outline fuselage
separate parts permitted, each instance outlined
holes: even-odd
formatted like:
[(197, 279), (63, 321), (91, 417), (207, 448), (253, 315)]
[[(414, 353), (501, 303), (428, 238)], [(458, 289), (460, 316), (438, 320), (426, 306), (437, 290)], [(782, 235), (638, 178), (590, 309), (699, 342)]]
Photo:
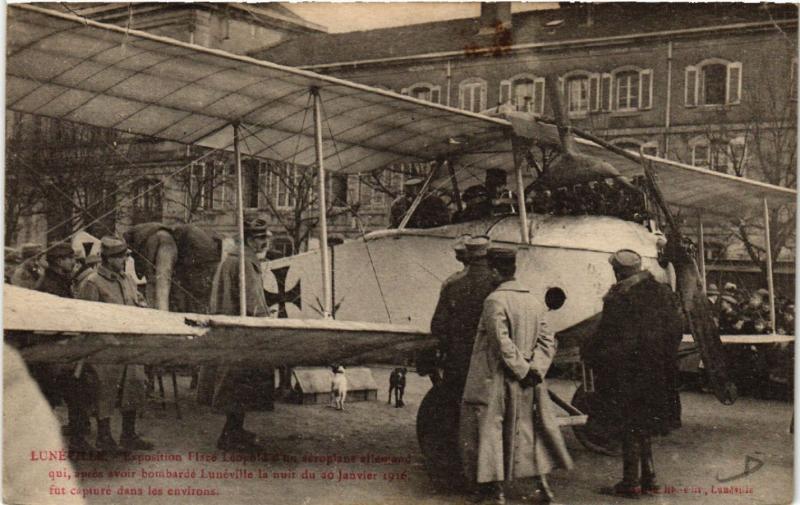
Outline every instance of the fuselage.
[[(611, 253), (624, 248), (635, 250), (642, 256), (644, 266), (660, 280), (675, 285), (670, 272), (659, 265), (657, 259), (657, 236), (639, 224), (605, 216), (555, 216), (531, 215), (530, 220), (530, 243), (522, 244), (518, 216), (495, 217), (484, 220), (421, 230), (385, 230), (369, 233), (361, 239), (347, 241), (332, 248), (331, 260), (333, 275), (335, 317), (339, 320), (403, 323), (427, 331), (444, 280), (463, 267), (456, 260), (452, 248), (454, 239), (464, 234), (487, 235), (493, 242), (514, 246), (517, 250), (517, 278), (544, 301), (550, 291), (549, 301), (563, 299), (562, 306), (549, 310), (548, 321), (555, 331), (562, 331), (602, 311), (602, 298), (615, 281), (608, 259)], [(269, 262), (264, 274), (265, 290), (276, 294), (275, 300), (283, 300), (289, 318), (321, 318), (321, 263), (318, 250)], [(295, 298), (299, 291), (299, 303), (286, 303), (287, 299)]]

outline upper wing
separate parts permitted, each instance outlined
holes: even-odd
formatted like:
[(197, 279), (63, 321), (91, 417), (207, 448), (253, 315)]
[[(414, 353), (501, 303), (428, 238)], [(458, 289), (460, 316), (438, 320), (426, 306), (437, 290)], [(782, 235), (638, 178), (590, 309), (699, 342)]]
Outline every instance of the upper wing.
[(308, 365), (327, 365), (334, 362), (352, 364), (370, 362), (381, 355), (392, 357), (418, 349), (430, 347), (432, 341), (426, 331), (399, 325), (326, 320), (275, 319), (174, 313), (135, 307), (67, 299), (6, 284), (3, 292), (4, 328), (7, 340), (16, 341), (25, 360), (40, 362), (71, 362), (83, 359), (93, 363), (136, 363), (158, 365), (189, 364), (223, 364), (247, 366)]
[[(329, 170), (353, 173), (381, 169), (392, 163), (451, 159), (482, 183), (482, 170), (495, 167), (512, 171), (511, 123), (505, 119), (476, 114), (339, 79), (113, 25), (108, 25), (27, 4), (9, 5), (7, 47), (7, 107), (14, 110), (211, 148), (232, 149), (232, 123), (241, 122), (243, 129), (242, 153), (309, 166), (315, 163), (314, 134), (309, 108), (312, 91), (320, 96), (324, 120), (323, 151)], [(765, 197), (774, 205), (791, 204), (796, 200), (796, 191), (710, 171), (650, 156), (661, 179), (660, 184), (668, 203), (728, 218), (744, 216), (759, 210)], [(625, 175), (641, 174), (639, 165), (588, 142), (577, 140), (580, 151), (606, 160)], [(557, 139), (553, 126), (517, 127), (517, 135)]]

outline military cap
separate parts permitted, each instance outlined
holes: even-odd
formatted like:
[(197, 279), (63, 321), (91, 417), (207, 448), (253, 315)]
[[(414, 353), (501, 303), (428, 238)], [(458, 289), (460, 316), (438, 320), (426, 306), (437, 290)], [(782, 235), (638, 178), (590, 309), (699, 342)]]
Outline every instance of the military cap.
[(59, 242), (48, 247), (46, 254), (47, 260), (60, 258), (65, 257), (74, 257), (75, 253), (70, 245), (64, 242)]
[(609, 262), (613, 267), (629, 268), (629, 269), (641, 267), (641, 258), (639, 254), (632, 250), (628, 249), (620, 249), (609, 257)]
[(713, 283), (708, 285), (706, 291), (707, 295), (718, 295), (720, 294), (716, 284), (713, 284)]
[(21, 246), (21, 255), (23, 260), (24, 260), (38, 256), (42, 251), (42, 246), (38, 244), (32, 243), (26, 243)]
[(756, 293), (762, 296), (763, 297), (769, 297), (769, 292), (767, 289), (763, 288), (756, 290)]
[(515, 264), (516, 258), (516, 250), (505, 247), (498, 247), (496, 246), (488, 248), (487, 255), (490, 263), (495, 264)]
[(246, 235), (254, 237), (259, 237), (263, 238), (272, 236), (272, 235), (267, 228), (267, 222), (263, 219), (259, 218), (256, 218), (245, 221), (244, 226), (244, 231)]
[(488, 198), (488, 193), (486, 189), (483, 185), (476, 185), (468, 188), (463, 192), (462, 197), (463, 200), (468, 201), (480, 198)]
[(101, 240), (101, 255), (106, 257), (122, 255), (126, 253), (128, 248), (126, 242), (119, 237), (109, 236), (104, 236)]
[(421, 184), (425, 181), (423, 179), (418, 177), (413, 177), (415, 178), (411, 178), (404, 182), (404, 186), (409, 186), (407, 187), (416, 186)]
[(466, 253), (469, 258), (477, 258), (486, 256), (490, 244), (490, 240), (488, 236), (476, 236), (465, 241)]
[(737, 285), (731, 282), (726, 282), (722, 290), (726, 292), (735, 291), (738, 289)]
[(722, 295), (721, 299), (733, 305), (738, 305), (739, 302), (733, 296), (729, 295)]

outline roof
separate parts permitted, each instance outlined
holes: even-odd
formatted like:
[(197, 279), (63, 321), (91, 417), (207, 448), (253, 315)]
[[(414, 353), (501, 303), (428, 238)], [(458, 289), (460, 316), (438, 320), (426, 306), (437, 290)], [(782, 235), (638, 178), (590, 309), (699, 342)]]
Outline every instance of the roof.
[(250, 21), (265, 25), (275, 25), (292, 31), (304, 33), (313, 32), (326, 32), (326, 28), (302, 18), (293, 11), (278, 3), (247, 4), (231, 2), (200, 2), (188, 3), (166, 2), (137, 2), (131, 3), (109, 2), (83, 2), (53, 3), (47, 2), (39, 5), (48, 8), (83, 16), (93, 20), (124, 25), (128, 25), (130, 16), (134, 26), (139, 28), (138, 23), (151, 16), (154, 12), (167, 10), (171, 11), (195, 9), (218, 10), (224, 10), (229, 13), (236, 13)]
[[(654, 34), (669, 31), (716, 27), (746, 23), (770, 23), (788, 20), (797, 21), (797, 7), (791, 4), (669, 3), (597, 3), (591, 5), (591, 25), (587, 24), (590, 4), (574, 4), (565, 8), (528, 11), (512, 14), (511, 45), (539, 43), (555, 43), (638, 34)], [(469, 48), (490, 47), (494, 45), (495, 34), (479, 34), (479, 18), (469, 18), (336, 34), (316, 34), (296, 38), (270, 48), (251, 52), (254, 57), (292, 66), (309, 66), (450, 52), (463, 52)]]
[[(8, 9), (7, 109), (217, 149), (233, 150), (233, 124), (239, 124), (242, 154), (310, 166), (316, 163), (315, 140), (311, 109), (312, 93), (318, 96), (323, 125), (321, 148), (326, 170), (353, 173), (381, 170), (394, 163), (409, 163), (450, 159), (467, 173), (496, 168), (514, 170), (511, 138), (515, 132), (509, 120), (464, 111), (356, 83), (112, 25), (106, 25), (25, 4), (12, 4)], [(764, 197), (774, 204), (793, 204), (796, 199), (796, 191), (647, 156), (662, 179), (662, 190), (668, 203), (737, 218), (761, 208)], [(604, 159), (626, 176), (642, 174), (640, 164), (581, 139), (576, 142), (582, 152)], [(523, 118), (517, 135), (535, 139), (558, 138), (554, 127)]]

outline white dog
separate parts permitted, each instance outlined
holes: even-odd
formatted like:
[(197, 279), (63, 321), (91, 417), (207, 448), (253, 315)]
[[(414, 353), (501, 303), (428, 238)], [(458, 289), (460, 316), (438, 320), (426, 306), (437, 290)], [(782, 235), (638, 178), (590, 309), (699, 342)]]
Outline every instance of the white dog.
[(346, 400), (348, 386), (344, 366), (334, 366), (332, 368), (333, 376), (331, 384), (331, 406), (339, 410), (344, 410), (344, 404)]

